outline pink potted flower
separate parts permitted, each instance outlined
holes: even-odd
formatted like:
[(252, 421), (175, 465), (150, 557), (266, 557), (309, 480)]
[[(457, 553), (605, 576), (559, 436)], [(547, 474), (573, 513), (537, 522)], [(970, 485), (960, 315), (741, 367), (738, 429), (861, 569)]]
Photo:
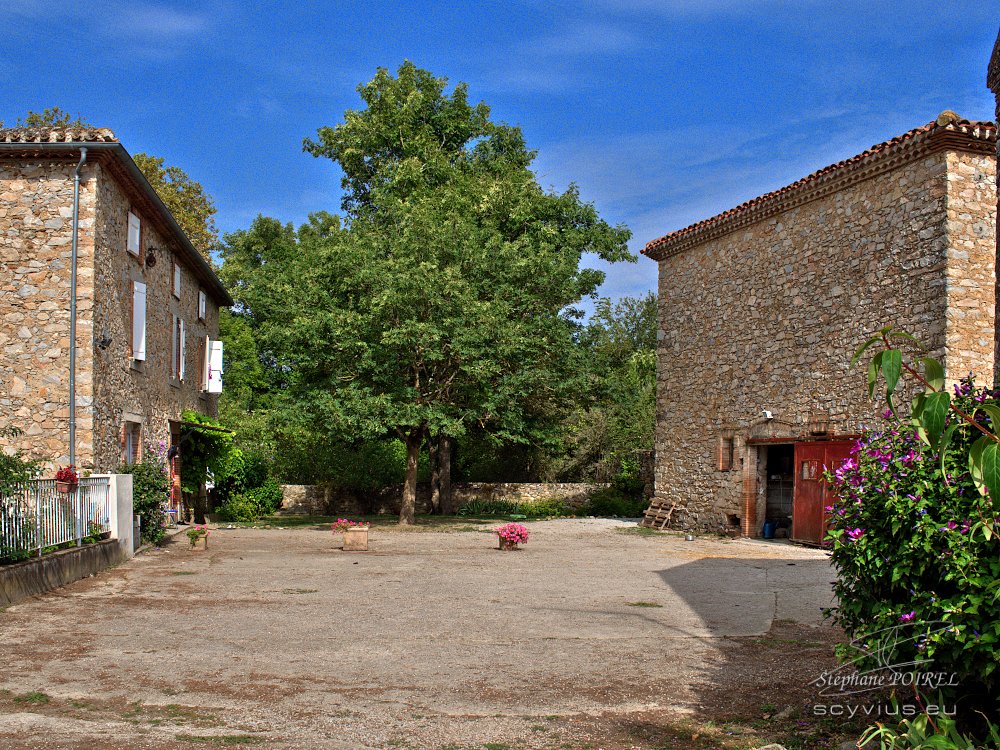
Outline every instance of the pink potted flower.
[(342, 533), (343, 537), (343, 550), (348, 551), (368, 551), (368, 538), (369, 524), (364, 522), (356, 522), (342, 518), (331, 524), (331, 530), (334, 534), (338, 533)]
[(514, 550), (518, 548), (518, 544), (522, 544), (527, 542), (529, 537), (529, 531), (523, 524), (511, 522), (496, 528), (495, 531), (499, 538), (500, 549), (505, 550)]

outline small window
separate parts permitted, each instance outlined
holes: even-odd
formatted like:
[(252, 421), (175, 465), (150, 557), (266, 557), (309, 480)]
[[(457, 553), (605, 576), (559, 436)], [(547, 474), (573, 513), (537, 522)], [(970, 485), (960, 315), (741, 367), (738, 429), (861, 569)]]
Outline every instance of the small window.
[(718, 466), (720, 471), (729, 471), (734, 468), (735, 438), (731, 436), (721, 436), (719, 446), (719, 457)]
[(198, 320), (206, 320), (207, 314), (207, 296), (204, 290), (199, 290), (198, 297)]
[(129, 211), (128, 216), (127, 251), (136, 257), (140, 257), (141, 241), (141, 223), (139, 217), (135, 214)]
[(173, 275), (172, 286), (173, 296), (179, 299), (181, 295), (181, 267), (175, 259), (173, 262)]
[(122, 462), (128, 464), (136, 464), (140, 462), (141, 458), (141, 424), (136, 422), (126, 421), (123, 426)]

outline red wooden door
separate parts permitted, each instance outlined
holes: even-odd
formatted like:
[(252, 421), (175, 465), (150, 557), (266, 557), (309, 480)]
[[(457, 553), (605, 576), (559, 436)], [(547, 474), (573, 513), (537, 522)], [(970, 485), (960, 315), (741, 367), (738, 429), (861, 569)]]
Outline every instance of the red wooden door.
[(824, 442), (796, 443), (795, 448), (795, 466), (791, 539), (817, 545), (821, 544), (826, 532), (827, 522), (825, 508), (832, 503), (831, 489), (822, 477), (826, 469), (836, 469), (849, 456), (852, 445), (851, 441), (832, 441)]

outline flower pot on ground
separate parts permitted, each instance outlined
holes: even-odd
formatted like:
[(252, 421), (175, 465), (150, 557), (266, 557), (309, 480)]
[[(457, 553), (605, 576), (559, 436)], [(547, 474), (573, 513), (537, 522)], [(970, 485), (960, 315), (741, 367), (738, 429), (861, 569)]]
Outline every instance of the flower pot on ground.
[(499, 549), (509, 551), (518, 549), (518, 545), (527, 542), (530, 535), (528, 529), (523, 524), (517, 523), (508, 523), (494, 529), (499, 539)]
[(343, 550), (348, 551), (368, 551), (368, 537), (369, 525), (363, 522), (356, 522), (345, 519), (339, 519), (330, 526), (333, 533), (342, 533), (343, 537)]
[(188, 530), (186, 534), (189, 539), (191, 550), (206, 550), (209, 531), (207, 525), (196, 525)]

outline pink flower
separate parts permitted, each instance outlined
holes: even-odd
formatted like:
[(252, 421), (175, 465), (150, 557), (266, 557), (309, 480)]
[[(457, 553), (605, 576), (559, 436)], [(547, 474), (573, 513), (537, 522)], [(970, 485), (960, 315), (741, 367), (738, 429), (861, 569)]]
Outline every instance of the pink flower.
[(911, 622), (915, 619), (915, 611), (911, 611), (910, 613), (904, 614), (899, 617), (899, 620), (906, 623)]
[(855, 528), (847, 531), (847, 535), (852, 541), (856, 541), (863, 536), (864, 530), (860, 528)]

